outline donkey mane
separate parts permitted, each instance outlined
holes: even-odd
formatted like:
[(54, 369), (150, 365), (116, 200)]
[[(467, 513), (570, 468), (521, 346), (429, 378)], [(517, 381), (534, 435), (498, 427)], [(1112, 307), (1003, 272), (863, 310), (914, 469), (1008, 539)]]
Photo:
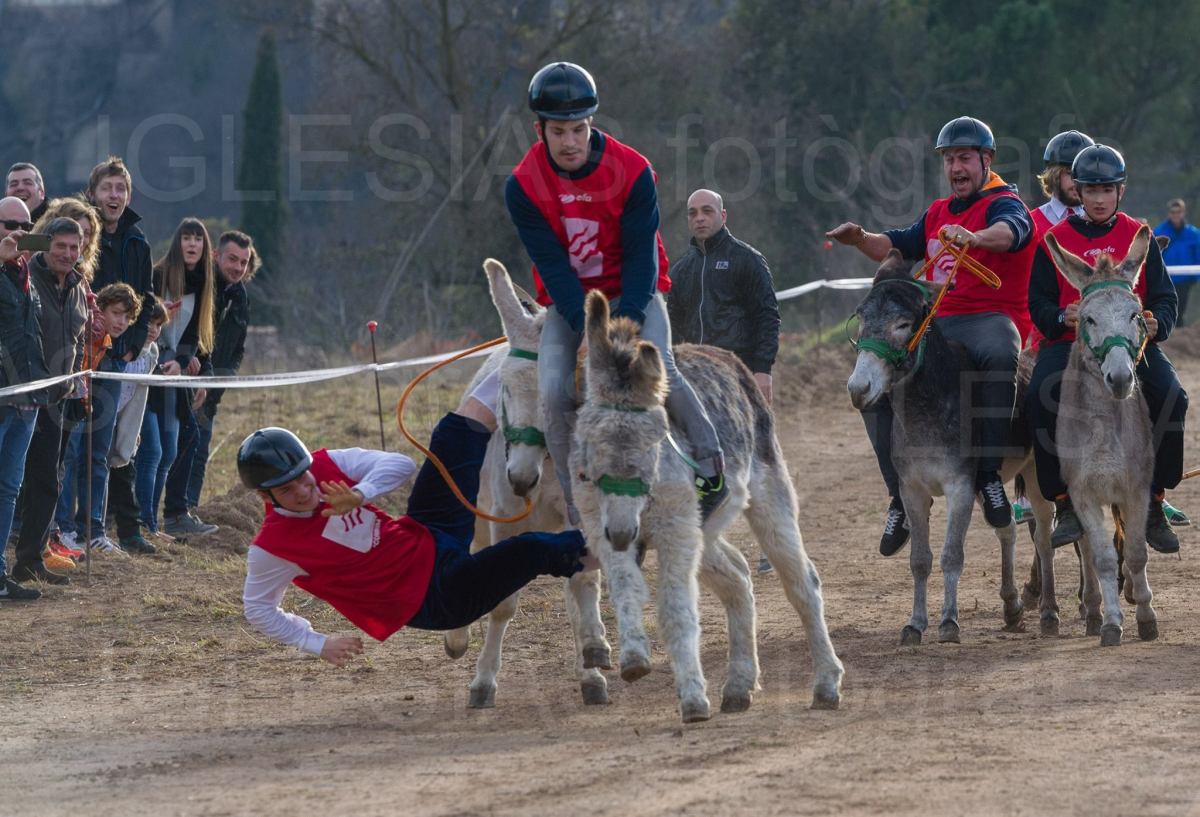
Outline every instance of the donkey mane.
[(592, 291), (587, 298), (589, 362), (588, 390), (594, 392), (599, 402), (630, 405), (645, 408), (661, 404), (665, 398), (667, 388), (666, 377), (660, 355), (654, 345), (640, 339), (638, 325), (626, 317), (609, 320), (609, 307), (606, 297), (598, 291)]

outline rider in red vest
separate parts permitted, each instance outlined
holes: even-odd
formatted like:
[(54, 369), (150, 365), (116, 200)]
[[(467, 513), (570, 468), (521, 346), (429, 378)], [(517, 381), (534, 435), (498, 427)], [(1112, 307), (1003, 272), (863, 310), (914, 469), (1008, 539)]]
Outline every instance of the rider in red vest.
[[(1076, 541), (1084, 535), (1062, 477), (1054, 441), (1062, 373), (1067, 366), (1078, 320), (1079, 293), (1057, 270), (1043, 244), (1037, 248), (1029, 288), (1029, 311), (1044, 337), (1025, 400), (1025, 411), (1032, 431), (1038, 479), (1044, 498), (1055, 501), (1057, 522), (1050, 541), (1056, 548)], [(1183, 474), (1184, 419), (1189, 401), (1171, 362), (1158, 346), (1170, 336), (1177, 319), (1177, 294), (1165, 268), (1157, 242), (1151, 242), (1145, 264), (1134, 290), (1143, 303), (1150, 340), (1135, 372), (1154, 427), (1155, 465), (1146, 535), (1149, 546), (1163, 553), (1176, 553), (1180, 544), (1163, 511), (1164, 492), (1177, 486)], [(1119, 263), (1125, 256), (1141, 223), (1118, 210), (1126, 182), (1125, 161), (1119, 152), (1102, 144), (1082, 149), (1072, 165), (1072, 177), (1081, 197), (1084, 216), (1073, 215), (1048, 230), (1065, 250), (1090, 262), (1104, 253)]]
[[(248, 436), (238, 451), (238, 470), (243, 483), (260, 494), (267, 506), (265, 519), (249, 550), (243, 600), (246, 619), (263, 634), (341, 666), (364, 648), (358, 637), (329, 637), (314, 631), (308, 621), (279, 607), (291, 583), (324, 600), (371, 637), (382, 641), (404, 626), (433, 630), (456, 629), (474, 621), (540, 574), (568, 577), (582, 569), (596, 569), (578, 530), (555, 533), (530, 532), (507, 539), (472, 555), (469, 550), (476, 519), (459, 501), (429, 460), (415, 477), (405, 516), (394, 518), (369, 501), (394, 490), (414, 477), (415, 463), (402, 454), (356, 449), (309, 451), (293, 433), (280, 428), (264, 428)], [(480, 470), (495, 423), (493, 411), (478, 398), (478, 389), (435, 426), (429, 448), (442, 460), (466, 498), (476, 503)]]
[[(1083, 213), (1078, 193), (1070, 176), (1071, 164), (1080, 150), (1095, 143), (1090, 137), (1080, 131), (1070, 130), (1058, 134), (1049, 140), (1044, 151), (1044, 170), (1037, 177), (1043, 193), (1049, 201), (1031, 211), (1034, 228), (1033, 246), (1039, 245), (1042, 237), (1049, 229), (1072, 214), (1079, 215)], [(1014, 519), (1018, 524), (1027, 523), (1033, 519), (1031, 506), (1027, 497), (1019, 497), (1013, 504)], [(1030, 328), (1023, 334), (1025, 345), (1037, 352), (1043, 337), (1027, 314), (1025, 319)]]
[(585, 293), (596, 288), (612, 300), (614, 317), (627, 317), (641, 326), (641, 336), (658, 348), (670, 385), (665, 407), (684, 432), (698, 466), (697, 485), (703, 515), (707, 516), (727, 498), (721, 447), (716, 433), (697, 395), (676, 368), (672, 354), (670, 326), (663, 294), (669, 290), (668, 259), (658, 230), (659, 220), (655, 174), (646, 157), (590, 124), (599, 104), (594, 81), (587, 71), (573, 63), (555, 62), (537, 71), (529, 87), (529, 105), (537, 117), (538, 140), (519, 163), (506, 184), (506, 205), (532, 262), (539, 303), (554, 307), (548, 310), (538, 353), (539, 389), (545, 408), (545, 438), (566, 499), (569, 521), (578, 526), (568, 466), (577, 402), (575, 383), (576, 355), (583, 335)]
[[(1000, 528), (1011, 522), (1011, 508), (998, 473), (1010, 432), (1021, 337), (1017, 327), (1027, 316), (1027, 287), (1033, 226), (1030, 215), (1013, 185), (1006, 184), (990, 167), (995, 154), (995, 140), (987, 124), (965, 115), (949, 122), (939, 132), (936, 145), (952, 195), (934, 202), (910, 228), (868, 234), (859, 224), (848, 222), (827, 233), (827, 237), (857, 248), (874, 261), (880, 261), (895, 247), (907, 258), (914, 261), (932, 258), (942, 249), (939, 233), (945, 227), (953, 243), (968, 248), (968, 254), (990, 268), (1001, 280), (1001, 288), (993, 289), (966, 271), (959, 273), (934, 320), (943, 335), (965, 346), (977, 371), (987, 373), (975, 387), (972, 399), (981, 446), (975, 480), (988, 524)], [(909, 539), (908, 523), (891, 454), (892, 407), (883, 399), (863, 415), (891, 500), (879, 549), (884, 556), (897, 553)], [(944, 258), (928, 274), (933, 281), (945, 281), (954, 259)]]

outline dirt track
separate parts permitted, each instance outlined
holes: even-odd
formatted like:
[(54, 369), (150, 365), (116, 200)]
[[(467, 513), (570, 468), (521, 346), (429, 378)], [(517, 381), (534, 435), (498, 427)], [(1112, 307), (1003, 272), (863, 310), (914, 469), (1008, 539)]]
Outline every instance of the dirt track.
[[(546, 579), (530, 588), (510, 632), (495, 710), (468, 711), (465, 702), (479, 639), (460, 663), (445, 659), (438, 635), (404, 631), (343, 671), (265, 642), (240, 619), (241, 564), (236, 533), (204, 548), (170, 546), (165, 557), (95, 564), (93, 586), (51, 590), (40, 604), (1, 607), (0, 696), (9, 712), (0, 731), (1, 813), (35, 815), (285, 815), (308, 814), (510, 815), (1077, 814), (1200, 815), (1200, 636), (1196, 532), (1183, 530), (1183, 560), (1151, 554), (1150, 574), (1162, 637), (1140, 644), (1129, 617), (1124, 646), (1101, 651), (1062, 597), (1063, 636), (1049, 640), (1036, 635), (1036, 611), (1027, 611), (1030, 633), (1001, 633), (997, 546), (978, 518), (971, 531), (961, 595), (963, 644), (901, 649), (897, 640), (912, 603), (907, 558), (884, 560), (875, 551), (885, 495), (859, 421), (843, 396), (844, 357), (824, 351), (828, 374), (807, 366), (803, 379), (826, 396), (809, 399), (798, 382), (785, 384), (779, 408), (784, 446), (799, 490), (806, 544), (823, 577), (828, 622), (847, 672), (841, 711), (808, 711), (809, 660), (800, 624), (772, 575), (756, 578), (763, 688), (750, 711), (683, 728), (678, 723), (668, 666), (660, 650), (652, 674), (631, 686), (610, 673), (611, 707), (583, 708), (570, 668), (569, 633), (557, 583)], [(724, 621), (713, 598), (703, 598), (704, 663), (714, 701), (724, 674)], [(249, 429), (274, 408), (288, 418), (298, 405), (291, 396), (267, 409), (257, 397), (231, 403), (224, 430)], [(294, 590), (287, 603), (328, 632), (348, 627), (322, 604)], [(371, 445), (372, 417), (321, 442)], [(1200, 479), (1175, 492), (1176, 503), (1200, 518)], [(1188, 391), (1200, 394), (1200, 358), (1177, 359)], [(246, 503), (222, 500), (222, 522), (247, 524)], [(740, 524), (733, 536), (756, 561), (757, 552)], [(1023, 531), (1018, 557), (1027, 566), (1033, 548)], [(1200, 459), (1194, 425), (1187, 463)], [(935, 569), (929, 597), (940, 602), (940, 580)], [(332, 418), (345, 400), (327, 391)], [(216, 474), (230, 484), (227, 462)]]

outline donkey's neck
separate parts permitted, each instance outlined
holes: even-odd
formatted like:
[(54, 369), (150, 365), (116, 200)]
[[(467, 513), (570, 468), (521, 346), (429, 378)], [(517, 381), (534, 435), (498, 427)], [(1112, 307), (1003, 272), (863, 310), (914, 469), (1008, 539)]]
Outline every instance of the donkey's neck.
[(903, 410), (896, 415), (904, 425), (929, 425), (957, 435), (961, 404), (961, 376), (967, 365), (964, 351), (959, 347), (951, 345), (934, 323), (926, 332), (924, 360), (921, 367), (898, 384), (893, 394), (893, 400), (902, 405)]

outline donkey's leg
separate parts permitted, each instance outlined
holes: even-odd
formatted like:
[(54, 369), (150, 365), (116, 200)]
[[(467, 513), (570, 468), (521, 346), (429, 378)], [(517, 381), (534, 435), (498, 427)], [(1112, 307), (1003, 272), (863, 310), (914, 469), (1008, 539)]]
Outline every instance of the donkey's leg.
[(1152, 606), (1152, 593), (1146, 572), (1148, 557), (1145, 533), (1147, 509), (1143, 491), (1136, 491), (1126, 502), (1120, 511), (1124, 524), (1124, 553), (1125, 565), (1130, 575), (1126, 585), (1127, 589), (1132, 585), (1132, 593), (1137, 606), (1136, 613), (1139, 637), (1146, 641), (1158, 638), (1158, 631), (1156, 614)]
[(1001, 583), (1000, 594), (1004, 607), (1004, 630), (1008, 632), (1024, 632), (1023, 614), (1024, 607), (1016, 586), (1015, 573), (1017, 530), (1015, 521), (1006, 528), (997, 530), (996, 533), (1001, 545)]
[(824, 613), (820, 578), (815, 567), (807, 555), (797, 521), (797, 502), (791, 481), (781, 463), (772, 468), (757, 466), (752, 476), (751, 501), (745, 513), (758, 542), (776, 571), (788, 600), (801, 616), (812, 656), (814, 673), (812, 707), (822, 709), (838, 708), (844, 670), (830, 639)]
[(564, 597), (566, 610), (574, 635), (576, 651), (576, 670), (584, 703), (590, 705), (605, 704), (609, 702), (607, 682), (600, 669), (611, 669), (611, 652), (605, 636), (605, 628), (600, 616), (599, 604), (601, 576), (599, 571), (584, 571), (576, 574), (564, 582)]
[(1086, 622), (1086, 635), (1099, 637), (1102, 624), (1101, 604), (1102, 598), (1098, 574), (1093, 563), (1091, 543), (1085, 534), (1078, 542), (1080, 581), (1080, 618)]
[(1115, 646), (1120, 644), (1123, 617), (1117, 579), (1117, 556), (1109, 534), (1105, 529), (1104, 520), (1105, 509), (1092, 503), (1077, 503), (1076, 508), (1088, 540), (1092, 565), (1098, 581), (1103, 603), (1103, 622), (1100, 633), (1102, 646)]
[[(1031, 606), (1038, 602), (1041, 596), (1042, 588), (1042, 572), (1040, 556), (1036, 550), (1030, 565), (1029, 578), (1022, 589), (1022, 601), (1025, 606)], [(1032, 533), (1036, 549), (1037, 533), (1036, 529)], [(1035, 529), (1038, 524), (1034, 522)]]
[[(689, 482), (678, 485), (659, 484), (655, 487), (653, 512), (648, 515), (646, 528), (650, 546), (656, 547), (659, 566), (657, 597), (659, 631), (671, 661), (682, 717), (685, 723), (707, 720), (710, 716), (710, 707), (706, 692), (706, 683), (701, 666), (699, 647), (700, 633), (697, 574), (704, 545), (702, 535), (691, 514), (676, 512), (681, 507), (694, 506), (694, 492)], [(622, 674), (625, 668), (625, 641), (622, 637)]]
[(740, 712), (749, 708), (753, 692), (758, 689), (759, 669), (756, 642), (756, 614), (749, 566), (740, 552), (722, 537), (716, 536), (706, 541), (700, 567), (699, 580), (717, 595), (726, 612), (728, 635), (728, 660), (727, 675), (722, 691), (721, 711), (726, 712)]
[(489, 708), (495, 706), (496, 680), (502, 664), (502, 651), (503, 639), (508, 625), (518, 609), (519, 593), (514, 593), (499, 604), (488, 615), (484, 642), (476, 664), (476, 673), (469, 687), (469, 707), (474, 708)]
[(942, 548), (940, 562), (944, 584), (944, 597), (937, 639), (943, 643), (960, 643), (960, 629), (958, 621), (958, 587), (965, 561), (965, 537), (970, 521), (974, 500), (974, 491), (969, 482), (963, 482), (946, 485), (947, 523), (945, 541)]
[(1039, 497), (1038, 501), (1032, 501), (1035, 521), (1033, 536), (1035, 547), (1035, 564), (1040, 568), (1039, 573), (1041, 581), (1040, 594), (1038, 599), (1040, 614), (1040, 631), (1043, 636), (1055, 636), (1059, 634), (1060, 621), (1059, 610), (1056, 599), (1056, 578), (1054, 564), (1054, 551), (1050, 539), (1053, 516), (1053, 505)]
[(443, 638), (443, 643), (444, 649), (448, 657), (452, 659), (457, 659), (462, 657), (466, 652), (469, 646), (469, 633), (470, 627), (468, 626), (445, 632)]
[(929, 516), (931, 497), (926, 490), (902, 483), (901, 489), (902, 497), (910, 525), (910, 565), (914, 586), (912, 615), (909, 622), (902, 630), (901, 645), (919, 645), (924, 631), (928, 625), (927, 600), (927, 582), (932, 569), (932, 557), (929, 538)]

